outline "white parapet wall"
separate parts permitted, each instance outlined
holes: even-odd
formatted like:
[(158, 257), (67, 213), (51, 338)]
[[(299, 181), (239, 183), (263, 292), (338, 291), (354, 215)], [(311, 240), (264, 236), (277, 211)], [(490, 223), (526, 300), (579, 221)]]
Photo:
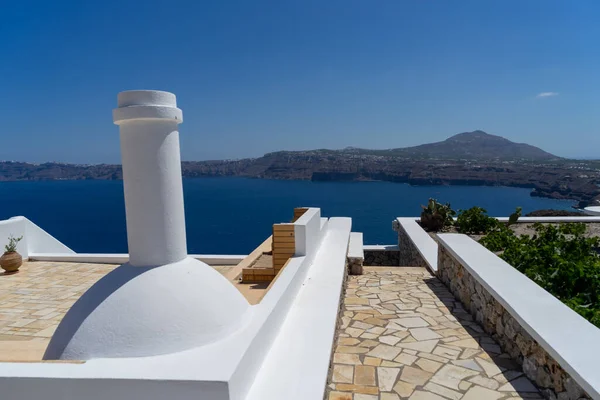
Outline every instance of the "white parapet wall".
[[(83, 263), (123, 264), (129, 262), (129, 255), (125, 253), (38, 253), (29, 253), (29, 260), (34, 261), (68, 262)], [(212, 266), (234, 266), (240, 263), (248, 255), (201, 254), (188, 254), (190, 258), (196, 259)]]
[(93, 358), (82, 363), (16, 362), (0, 363), (0, 388), (13, 399), (44, 398), (50, 400), (88, 399), (93, 400), (143, 398), (149, 400), (172, 398), (180, 400), (192, 399), (196, 400), (293, 399), (319, 400), (323, 398), (345, 272), (345, 266), (352, 221), (348, 218), (321, 218), (319, 209), (310, 209), (295, 224), (300, 225), (298, 241), (305, 241), (303, 254), (296, 254), (281, 271), (260, 303), (251, 307), (235, 332), (223, 338), (201, 346), (178, 352), (145, 357)]
[(18, 243), (17, 250), (24, 259), (28, 259), (31, 254), (43, 252), (48, 253), (74, 254), (75, 252), (45, 231), (28, 219), (22, 216), (17, 216), (6, 220), (0, 221), (0, 245), (8, 244), (8, 236), (22, 237), (22, 240)]
[(438, 276), (463, 303), (475, 318), (501, 345), (505, 351), (518, 361), (522, 362), (525, 374), (543, 389), (550, 398), (575, 400), (583, 396), (581, 388), (594, 399), (600, 398), (600, 376), (598, 365), (600, 358), (600, 330), (526, 276), (468, 236), (460, 234), (438, 234), (440, 246), (438, 265)]
[(434, 274), (437, 270), (437, 244), (433, 238), (416, 222), (416, 218), (397, 218), (392, 225), (393, 229), (398, 232), (399, 262), (399, 266), (421, 266), (426, 267)]
[[(129, 262), (129, 254), (89, 253), (77, 253), (27, 218), (22, 216), (16, 216), (9, 219), (0, 221), (0, 245), (8, 244), (8, 236), (23, 237), (17, 246), (17, 250), (24, 258), (33, 261), (67, 262), (82, 263), (98, 263), (121, 264)], [(211, 265), (238, 265), (247, 255), (200, 254), (192, 254), (188, 256)]]

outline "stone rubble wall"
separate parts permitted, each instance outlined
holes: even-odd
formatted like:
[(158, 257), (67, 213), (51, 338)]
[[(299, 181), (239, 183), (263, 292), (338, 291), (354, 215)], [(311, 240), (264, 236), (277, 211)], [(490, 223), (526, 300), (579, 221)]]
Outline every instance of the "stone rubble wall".
[(438, 277), (463, 304), (477, 322), (481, 324), (487, 333), (491, 335), (510, 356), (521, 365), (526, 376), (540, 387), (542, 392), (548, 399), (557, 400), (577, 400), (590, 398), (575, 381), (526, 331), (519, 323), (477, 280), (470, 275), (469, 271), (440, 243), (438, 254)]
[(365, 249), (364, 252), (364, 258), (365, 256), (364, 265), (367, 266), (400, 266), (400, 253), (399, 249), (392, 250), (384, 249), (386, 250)]
[(399, 254), (398, 256), (399, 260), (397, 265), (404, 266), (416, 266), (421, 267), (428, 268), (428, 265), (401, 224), (397, 225)]
[(362, 275), (363, 273), (363, 258), (355, 257), (348, 257), (347, 260), (347, 270), (350, 275)]

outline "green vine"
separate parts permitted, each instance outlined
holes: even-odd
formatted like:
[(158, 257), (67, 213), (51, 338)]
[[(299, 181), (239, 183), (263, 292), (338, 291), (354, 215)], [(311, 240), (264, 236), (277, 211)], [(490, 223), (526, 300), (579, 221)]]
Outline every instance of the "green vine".
[(596, 326), (600, 328), (600, 258), (598, 254), (600, 239), (596, 237), (590, 238), (585, 237), (586, 225), (582, 223), (567, 223), (556, 226), (537, 224), (533, 225), (535, 232), (533, 236), (522, 235), (517, 236), (508, 228), (491, 231), (488, 235), (481, 239), (480, 243), (490, 250), (498, 253), (500, 257)]

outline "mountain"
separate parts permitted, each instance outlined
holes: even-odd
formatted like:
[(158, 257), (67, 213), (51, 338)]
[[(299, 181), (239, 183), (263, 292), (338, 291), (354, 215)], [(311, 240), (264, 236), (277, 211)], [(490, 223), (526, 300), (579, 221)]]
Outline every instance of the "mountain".
[(371, 151), (365, 149), (366, 153), (409, 158), (464, 159), (491, 160), (526, 160), (537, 161), (559, 159), (561, 158), (544, 151), (534, 146), (522, 143), (516, 143), (500, 136), (492, 135), (480, 130), (470, 132), (459, 133), (443, 141), (411, 147)]
[[(443, 141), (411, 147), (385, 150), (372, 150), (349, 147), (339, 150), (280, 151), (266, 154), (258, 158), (235, 160), (189, 161), (181, 163), (183, 176), (188, 178), (203, 177), (235, 176), (255, 178), (322, 181), (385, 181), (418, 185), (440, 185), (507, 186), (533, 189), (531, 195), (561, 199), (572, 199), (580, 201), (580, 206), (600, 203), (600, 161), (587, 161), (562, 159), (533, 146), (513, 142), (501, 137), (488, 134), (482, 131), (475, 131), (455, 135)], [(103, 179), (113, 180), (122, 179), (121, 165), (79, 165), (55, 163), (35, 164), (16, 162), (0, 162), (0, 181)]]

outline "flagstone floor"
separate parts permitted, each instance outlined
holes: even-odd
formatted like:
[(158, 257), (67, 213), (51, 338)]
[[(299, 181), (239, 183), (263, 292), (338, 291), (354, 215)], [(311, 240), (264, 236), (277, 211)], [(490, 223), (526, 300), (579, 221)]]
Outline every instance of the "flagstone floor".
[(519, 365), (512, 361), (472, 318), (441, 282), (424, 268), (406, 267), (366, 267), (363, 276), (349, 276), (343, 307), (342, 325), (339, 329), (326, 397), (330, 400), (397, 400), (401, 399), (420, 400), (483, 400), (542, 399), (537, 389), (523, 374)]

